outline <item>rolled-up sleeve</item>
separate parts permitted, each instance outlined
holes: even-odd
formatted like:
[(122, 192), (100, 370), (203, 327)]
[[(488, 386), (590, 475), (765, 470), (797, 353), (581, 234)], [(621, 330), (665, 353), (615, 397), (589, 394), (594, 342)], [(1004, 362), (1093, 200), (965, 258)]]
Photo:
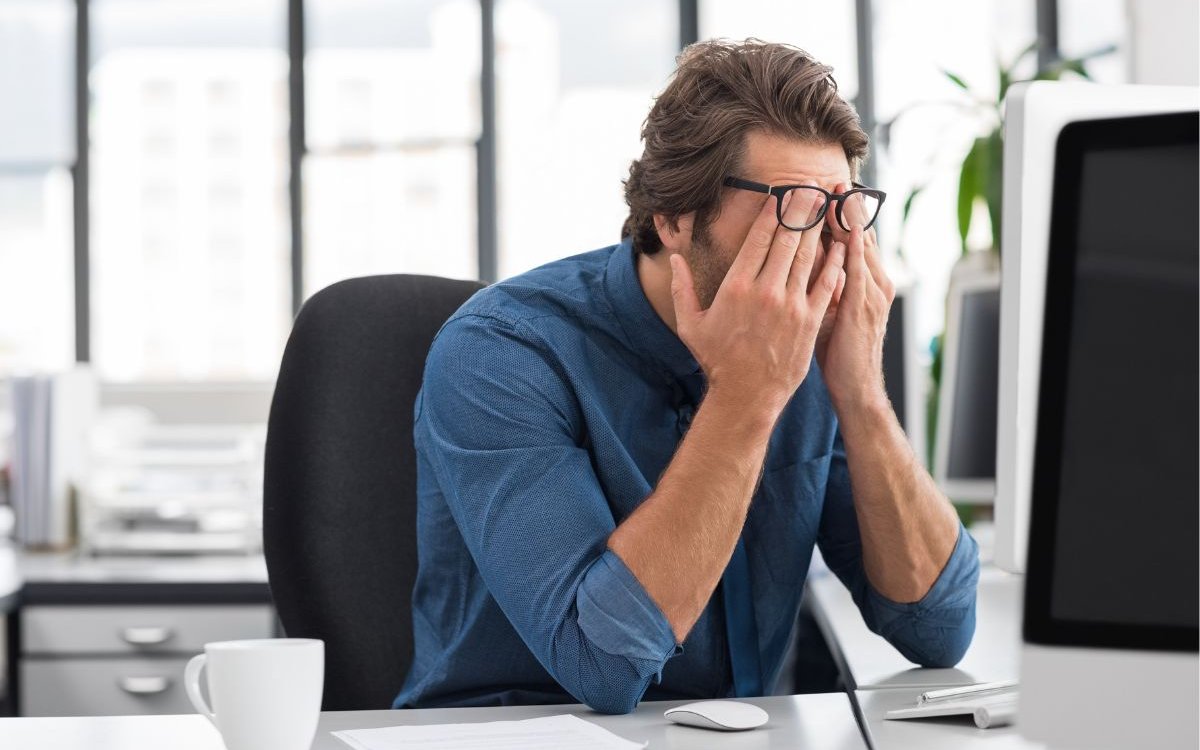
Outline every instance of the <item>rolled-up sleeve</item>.
[(956, 545), (934, 584), (918, 602), (897, 603), (880, 594), (869, 582), (863, 565), (861, 539), (852, 496), (844, 446), (839, 433), (835, 441), (818, 540), (824, 559), (850, 592), (868, 627), (889, 641), (905, 658), (923, 667), (951, 667), (959, 662), (970, 645), (975, 629), (976, 594), (979, 574), (978, 548), (976, 542), (960, 524)]
[(495, 318), (470, 315), (452, 320), (438, 335), (428, 357), (414, 435), (435, 476), (486, 587), (530, 651), (564, 689), (599, 712), (622, 713), (632, 710), (670, 657), (679, 651), (668, 621), (624, 563), (606, 547), (616, 523), (583, 443), (584, 430), (577, 400), (558, 365), (532, 333)]

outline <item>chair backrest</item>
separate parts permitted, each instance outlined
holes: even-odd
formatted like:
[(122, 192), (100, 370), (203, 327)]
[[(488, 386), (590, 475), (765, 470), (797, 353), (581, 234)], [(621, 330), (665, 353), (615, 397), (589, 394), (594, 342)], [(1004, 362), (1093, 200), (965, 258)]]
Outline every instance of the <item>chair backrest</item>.
[(411, 596), (416, 572), (416, 466), (413, 439), (413, 406), (432, 339), (445, 320), (480, 287), (480, 283), (410, 275), (362, 277), (336, 283), (309, 298), (299, 313), (284, 352), (269, 415), (264, 474), (264, 546), (272, 595), (287, 636), (321, 638), (326, 644), (324, 710), (387, 709), (402, 684), (412, 658)]

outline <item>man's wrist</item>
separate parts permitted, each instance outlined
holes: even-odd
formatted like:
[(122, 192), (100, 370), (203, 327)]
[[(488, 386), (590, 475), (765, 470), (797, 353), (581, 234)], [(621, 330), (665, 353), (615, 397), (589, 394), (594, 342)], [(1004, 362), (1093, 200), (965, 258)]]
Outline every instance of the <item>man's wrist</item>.
[(843, 433), (861, 428), (866, 429), (875, 429), (880, 425), (895, 419), (893, 407), (886, 394), (881, 388), (852, 396), (834, 397), (831, 393), (831, 399)]
[(770, 434), (783, 408), (775, 405), (772, 400), (743, 392), (711, 386), (706, 393), (701, 409), (711, 413), (719, 414), (721, 423), (731, 430), (739, 428), (752, 432), (763, 432)]

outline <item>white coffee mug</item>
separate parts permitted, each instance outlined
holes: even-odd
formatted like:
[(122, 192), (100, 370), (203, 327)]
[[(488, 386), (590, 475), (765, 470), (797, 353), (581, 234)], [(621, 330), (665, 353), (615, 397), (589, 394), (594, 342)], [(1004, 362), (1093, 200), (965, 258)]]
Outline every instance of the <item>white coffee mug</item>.
[[(193, 706), (216, 726), (228, 750), (308, 750), (314, 737), (321, 709), (324, 673), (324, 644), (322, 640), (285, 638), (213, 642), (205, 645), (205, 653), (192, 657), (185, 669), (185, 687)], [(211, 707), (205, 702), (200, 689), (201, 672), (207, 668), (208, 691), (212, 702)]]

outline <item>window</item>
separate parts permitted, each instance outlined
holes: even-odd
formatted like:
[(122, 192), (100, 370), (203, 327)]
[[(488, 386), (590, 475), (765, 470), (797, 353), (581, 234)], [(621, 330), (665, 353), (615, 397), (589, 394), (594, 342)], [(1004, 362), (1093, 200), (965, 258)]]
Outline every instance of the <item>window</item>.
[(477, 278), (476, 141), (480, 132), (478, 108), (480, 23), (478, 3), (463, 0), (398, 3), (376, 0), (348, 3), (343, 0), (311, 0), (307, 5), (308, 48), (305, 62), (307, 155), (303, 164), (304, 276), (306, 295), (346, 277), (385, 273), (419, 273), (461, 278)]
[(53, 370), (65, 368), (74, 360), (72, 333), (74, 329), (73, 278), (72, 183), (68, 169), (57, 167), (23, 173), (7, 172), (0, 164), (0, 269), (19, 269), (19, 272), (0, 272), (0, 375), (22, 370)]
[(678, 14), (676, 3), (665, 0), (617, 0), (601, 3), (580, 3), (569, 0), (501, 0), (496, 6), (499, 276), (503, 278), (556, 259), (619, 242), (620, 228), (627, 214), (622, 185), (631, 161), (641, 155), (640, 129), (655, 96), (666, 84), (677, 54)]
[[(666, 85), (677, 53), (681, 10), (696, 9), (700, 37), (758, 38), (795, 44), (832, 66), (842, 94), (853, 101), (859, 94), (856, 1), (809, 3), (644, 0), (581, 3), (568, 0), (344, 0), (89, 0), (90, 193), (87, 197), (90, 308), (78, 312), (91, 324), (80, 332), (103, 379), (121, 381), (272, 380), (295, 305), (320, 288), (349, 276), (402, 272), (473, 278), (480, 274), (479, 204), (488, 205), (492, 187), (476, 180), (495, 166), (498, 277), (510, 276), (550, 260), (615, 242), (626, 214), (621, 183), (641, 149), (639, 130), (656, 94)], [(985, 96), (995, 93), (995, 58), (1009, 59), (1034, 39), (1038, 3), (1058, 9), (1061, 53), (1072, 57), (1112, 44), (1118, 51), (1088, 63), (1097, 81), (1129, 80), (1129, 5), (1121, 0), (954, 3), (949, 0), (911, 0), (907, 3), (872, 3), (875, 98), (874, 117), (883, 123), (903, 111), (887, 149), (874, 137), (875, 182), (892, 196), (880, 220), (880, 237), (889, 253), (901, 252), (923, 291), (917, 329), (926, 339), (941, 328), (943, 291), (959, 249), (954, 210), (958, 166), (979, 125), (943, 102), (963, 95), (938, 69), (948, 67)], [(75, 0), (0, 0), (0, 101), (21, 103), (0, 112), (0, 373), (19, 367), (55, 368), (70, 363), (74, 321), (73, 218)], [(291, 224), (288, 9), (302, 11), (305, 28), (299, 226)], [(481, 12), (494, 8), (497, 152), (481, 152)], [(300, 232), (303, 288), (293, 298), (291, 243)], [(904, 197), (914, 185), (926, 185), (902, 234), (899, 223)]]
[(91, 258), (93, 359), (100, 376), (111, 381), (272, 380), (290, 324), (289, 266), (287, 56), (284, 43), (285, 7), (283, 0), (92, 0), (91, 123)]
[(1127, 57), (1130, 26), (1126, 11), (1127, 3), (1120, 0), (1057, 0), (1059, 24), (1059, 47), (1061, 55), (1066, 58), (1080, 57), (1110, 46), (1115, 48), (1113, 52), (1094, 58), (1087, 63), (1088, 74), (1097, 82), (1109, 84), (1128, 83), (1130, 78), (1129, 61)]
[(69, 166), (74, 160), (73, 60), (75, 20), (73, 3), (60, 0), (0, 0), (0, 101), (7, 103), (0, 111), (0, 375), (19, 370), (63, 368), (73, 361), (74, 304), (73, 299), (73, 196)]
[(834, 68), (833, 76), (843, 97), (852, 101), (858, 94), (858, 81), (855, 0), (838, 0), (822, 3), (783, 3), (772, 0), (741, 0), (734, 2), (709, 1), (700, 3), (700, 39), (720, 37), (738, 40), (753, 37), (772, 42), (787, 43), (805, 50), (818, 60)]

